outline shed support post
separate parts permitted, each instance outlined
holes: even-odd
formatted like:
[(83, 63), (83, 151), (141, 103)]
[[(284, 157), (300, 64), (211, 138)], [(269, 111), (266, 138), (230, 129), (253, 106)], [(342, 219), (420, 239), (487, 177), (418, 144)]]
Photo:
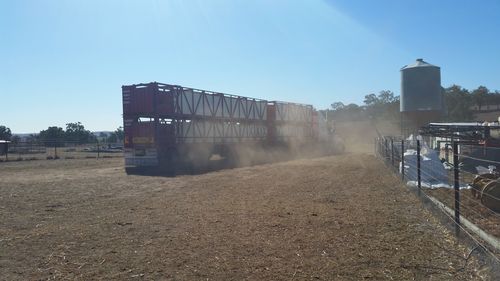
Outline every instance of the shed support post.
[(421, 188), (421, 153), (420, 140), (415, 141), (417, 142), (417, 180), (418, 192), (420, 196)]
[(405, 174), (405, 165), (404, 161), (405, 143), (404, 139), (402, 140), (401, 141), (401, 171), (402, 179), (404, 182)]
[(445, 143), (445, 159), (447, 163), (451, 162), (449, 160), (449, 143)]
[(454, 207), (455, 214), (456, 232), (458, 236), (458, 234), (460, 230), (460, 200), (459, 179), (459, 169), (458, 148), (458, 142), (454, 141), (453, 142), (453, 155), (454, 177), (454, 189), (455, 205), (454, 203), (455, 209)]
[(393, 169), (395, 166), (394, 151), (394, 141), (392, 137), (391, 140), (391, 164)]
[(387, 138), (384, 138), (384, 158), (386, 159), (384, 159), (386, 162), (387, 164), (388, 154), (388, 143)]

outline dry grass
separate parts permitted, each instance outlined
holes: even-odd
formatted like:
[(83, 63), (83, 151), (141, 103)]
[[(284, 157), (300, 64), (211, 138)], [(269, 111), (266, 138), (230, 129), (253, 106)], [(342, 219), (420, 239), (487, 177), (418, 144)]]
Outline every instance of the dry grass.
[(396, 179), (386, 175), (387, 171), (374, 157), (363, 154), (347, 154), (342, 156), (308, 159), (171, 178), (124, 175), (122, 159), (93, 159), (0, 163), (0, 276), (6, 280), (67, 279), (93, 280), (98, 279), (197, 280), (478, 280), (479, 263), (471, 258), (463, 269), (468, 250), (456, 243), (452, 235), (446, 231)]

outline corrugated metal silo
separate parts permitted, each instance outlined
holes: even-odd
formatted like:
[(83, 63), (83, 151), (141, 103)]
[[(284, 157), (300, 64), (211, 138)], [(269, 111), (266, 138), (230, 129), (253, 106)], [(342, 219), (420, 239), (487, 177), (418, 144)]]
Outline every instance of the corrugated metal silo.
[(441, 83), (440, 67), (428, 63), (418, 58), (415, 63), (410, 65), (404, 66), (401, 70), (401, 86), (400, 109), (402, 117), (402, 132), (405, 137), (411, 134), (416, 133), (420, 127), (432, 122), (440, 121), (443, 110), (443, 97)]

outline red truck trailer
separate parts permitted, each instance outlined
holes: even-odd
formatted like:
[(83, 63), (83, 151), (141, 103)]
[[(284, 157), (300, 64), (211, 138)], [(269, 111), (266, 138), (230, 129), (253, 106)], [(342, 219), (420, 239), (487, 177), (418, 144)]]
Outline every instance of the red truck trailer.
[(216, 154), (228, 161), (237, 161), (240, 148), (264, 149), (284, 148), (328, 142), (329, 134), (326, 123), (310, 105), (264, 100), (178, 86), (153, 82), (151, 83), (122, 86), (123, 108), (125, 163), (127, 172), (157, 168), (166, 171), (174, 171), (179, 167), (189, 166), (195, 168), (207, 165), (210, 157)]

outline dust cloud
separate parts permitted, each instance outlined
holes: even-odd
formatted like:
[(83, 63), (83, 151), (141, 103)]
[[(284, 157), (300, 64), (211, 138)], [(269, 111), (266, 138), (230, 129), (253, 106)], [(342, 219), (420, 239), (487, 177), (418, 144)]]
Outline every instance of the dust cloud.
[(383, 120), (376, 121), (368, 120), (361, 120), (359, 121), (339, 121), (336, 125), (336, 131), (339, 137), (344, 140), (346, 152), (372, 154), (374, 153), (374, 141), (378, 136), (379, 132), (382, 135), (400, 135), (400, 127), (398, 122)]
[(270, 163), (287, 161), (295, 159), (312, 158), (327, 156), (336, 154), (340, 154), (344, 152), (344, 142), (337, 136), (332, 136), (328, 141), (316, 142), (301, 140), (297, 140), (271, 144), (253, 143), (247, 143), (229, 144), (221, 146), (196, 144), (187, 146), (180, 148), (175, 160), (168, 163), (160, 169), (160, 173), (165, 170), (173, 175), (180, 174), (197, 174), (217, 170), (229, 168), (243, 167)]
[(234, 151), (232, 155), (235, 166), (249, 166), (259, 164), (286, 161), (302, 158), (312, 158), (332, 155), (342, 153), (344, 150), (344, 145), (342, 140), (335, 136), (328, 141), (320, 142), (314, 142), (294, 141), (283, 144), (270, 146), (254, 145), (243, 145), (234, 147)]

